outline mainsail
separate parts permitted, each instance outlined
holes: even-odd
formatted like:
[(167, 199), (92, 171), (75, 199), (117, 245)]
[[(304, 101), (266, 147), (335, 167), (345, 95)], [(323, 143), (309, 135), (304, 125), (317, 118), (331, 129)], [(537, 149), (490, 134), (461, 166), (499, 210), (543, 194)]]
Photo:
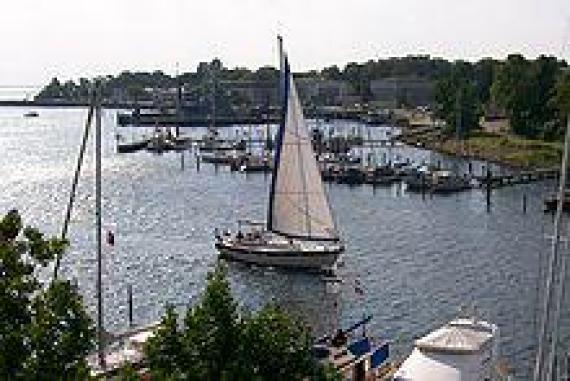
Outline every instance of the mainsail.
[(285, 73), (284, 95), (285, 109), (276, 144), (276, 151), (269, 206), (268, 229), (274, 232), (290, 237), (303, 239), (322, 240), (338, 240), (334, 221), (312, 147), (311, 138), (304, 119), (302, 110), (293, 79), (289, 72), (288, 65), (285, 63)]

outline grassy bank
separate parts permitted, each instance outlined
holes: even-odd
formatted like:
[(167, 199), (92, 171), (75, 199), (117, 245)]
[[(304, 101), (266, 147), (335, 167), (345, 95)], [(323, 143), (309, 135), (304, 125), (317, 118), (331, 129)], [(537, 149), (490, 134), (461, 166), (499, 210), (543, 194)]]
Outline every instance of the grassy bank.
[(498, 135), (476, 132), (462, 143), (454, 139), (434, 139), (424, 135), (420, 140), (426, 147), (434, 149), (443, 153), (458, 156), (465, 156), (483, 160), (487, 160), (515, 167), (524, 168), (551, 168), (559, 166), (562, 158), (563, 146), (561, 142), (547, 142), (540, 140), (533, 140), (511, 135)]

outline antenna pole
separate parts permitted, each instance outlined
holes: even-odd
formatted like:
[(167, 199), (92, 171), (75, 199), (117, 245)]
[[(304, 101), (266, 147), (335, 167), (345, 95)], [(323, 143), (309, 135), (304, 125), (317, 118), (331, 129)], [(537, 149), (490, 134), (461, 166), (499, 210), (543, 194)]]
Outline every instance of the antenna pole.
[(95, 198), (96, 220), (97, 263), (97, 277), (96, 282), (97, 304), (97, 344), (99, 363), (102, 369), (106, 368), (104, 353), (104, 327), (102, 293), (102, 243), (101, 230), (102, 226), (101, 209), (101, 93), (100, 84), (96, 84), (95, 105)]

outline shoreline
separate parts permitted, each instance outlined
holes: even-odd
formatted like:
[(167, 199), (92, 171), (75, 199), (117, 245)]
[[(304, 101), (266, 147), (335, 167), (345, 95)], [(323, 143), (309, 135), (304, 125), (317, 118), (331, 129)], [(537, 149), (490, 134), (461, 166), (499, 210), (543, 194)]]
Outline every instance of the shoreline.
[(434, 135), (433, 133), (410, 136), (403, 136), (402, 140), (406, 145), (417, 146), (453, 157), (487, 162), (499, 165), (515, 170), (550, 170), (559, 168), (562, 157), (562, 145), (558, 142), (548, 142), (540, 140), (533, 140), (511, 135), (498, 135), (482, 133), (477, 133), (463, 141)]

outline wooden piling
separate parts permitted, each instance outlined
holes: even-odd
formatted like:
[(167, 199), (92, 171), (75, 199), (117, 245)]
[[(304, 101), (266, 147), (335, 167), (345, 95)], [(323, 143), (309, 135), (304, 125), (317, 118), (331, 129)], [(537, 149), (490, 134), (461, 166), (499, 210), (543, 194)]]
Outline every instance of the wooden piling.
[(127, 287), (127, 295), (128, 313), (128, 317), (129, 329), (131, 329), (134, 327), (133, 320), (133, 305), (132, 290), (132, 286), (130, 283)]
[(490, 212), (491, 208), (491, 197), (492, 179), (492, 175), (489, 167), (487, 164), (486, 169), (486, 206), (487, 212)]

